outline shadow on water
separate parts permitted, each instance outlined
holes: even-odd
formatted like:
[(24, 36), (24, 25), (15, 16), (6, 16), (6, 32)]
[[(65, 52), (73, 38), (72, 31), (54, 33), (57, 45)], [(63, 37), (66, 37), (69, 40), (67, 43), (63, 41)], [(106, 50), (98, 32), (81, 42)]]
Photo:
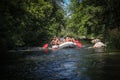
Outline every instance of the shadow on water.
[(119, 75), (120, 71), (120, 62), (119, 64), (120, 59), (120, 55), (116, 54), (115, 55), (111, 55), (106, 53), (102, 50), (100, 49), (96, 49), (88, 48), (88, 46), (84, 46), (83, 48), (79, 49), (69, 49), (51, 50), (47, 50), (47, 52), (42, 50), (38, 51), (24, 51), (10, 52), (8, 53), (9, 57), (9, 59), (6, 64), (1, 65), (0, 68), (2, 70), (3, 70), (0, 76), (0, 79), (3, 80), (118, 80), (120, 79)]

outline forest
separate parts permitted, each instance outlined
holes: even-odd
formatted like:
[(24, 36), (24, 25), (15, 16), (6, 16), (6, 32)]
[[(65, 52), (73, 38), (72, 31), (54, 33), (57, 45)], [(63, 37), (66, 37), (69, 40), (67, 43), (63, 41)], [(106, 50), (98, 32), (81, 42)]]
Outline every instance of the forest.
[(65, 36), (70, 35), (75, 37), (80, 38), (84, 36), (91, 39), (98, 38), (102, 39), (107, 45), (110, 48), (120, 49), (120, 45), (119, 47), (120, 41), (120, 8), (120, 1), (118, 0), (69, 0), (69, 4), (66, 4), (66, 0), (0, 0), (0, 44), (1, 50), (7, 50), (11, 49), (15, 47), (36, 46), (41, 46), (46, 43), (50, 42), (54, 35), (59, 36)]

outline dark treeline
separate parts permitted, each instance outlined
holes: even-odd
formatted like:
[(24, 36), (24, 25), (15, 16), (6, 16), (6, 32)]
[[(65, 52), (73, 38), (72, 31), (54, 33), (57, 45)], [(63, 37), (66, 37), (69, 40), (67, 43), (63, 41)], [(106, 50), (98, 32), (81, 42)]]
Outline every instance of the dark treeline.
[[(100, 38), (109, 43), (109, 44), (115, 48), (120, 48), (119, 43), (120, 45), (120, 31), (119, 33), (120, 27), (120, 11), (119, 9), (120, 5), (120, 1), (118, 0), (70, 0), (70, 3), (66, 10), (63, 4), (65, 0), (0, 0), (0, 46), (2, 50), (5, 49), (9, 49), (13, 48), (17, 46), (41, 46), (47, 42), (48, 43), (54, 35), (60, 36), (61, 35), (65, 36), (66, 35), (70, 35), (78, 37), (83, 36), (85, 36), (91, 38)], [(68, 12), (66, 17), (65, 15), (65, 10), (69, 11), (69, 14)]]
[(13, 48), (17, 46), (40, 46), (47, 42), (55, 35), (60, 32), (61, 32), (61, 27), (65, 26), (64, 25), (64, 10), (59, 6), (62, 6), (62, 0), (26, 0), (0, 0), (0, 44), (2, 49), (9, 49)]

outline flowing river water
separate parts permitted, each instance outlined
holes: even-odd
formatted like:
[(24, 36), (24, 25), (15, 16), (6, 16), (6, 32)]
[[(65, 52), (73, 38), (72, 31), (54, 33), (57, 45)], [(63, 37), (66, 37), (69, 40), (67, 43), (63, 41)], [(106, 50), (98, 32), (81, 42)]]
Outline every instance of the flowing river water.
[(72, 48), (53, 50), (33, 50), (36, 48), (32, 48), (34, 49), (30, 51), (28, 50), (24, 51), (12, 51), (8, 53), (9, 57), (7, 62), (4, 64), (0, 66), (1, 73), (0, 76), (0, 80), (120, 80), (120, 52), (108, 52), (110, 53), (104, 52), (104, 49), (97, 49), (89, 48), (89, 46), (85, 45), (84, 44), (83, 48)]

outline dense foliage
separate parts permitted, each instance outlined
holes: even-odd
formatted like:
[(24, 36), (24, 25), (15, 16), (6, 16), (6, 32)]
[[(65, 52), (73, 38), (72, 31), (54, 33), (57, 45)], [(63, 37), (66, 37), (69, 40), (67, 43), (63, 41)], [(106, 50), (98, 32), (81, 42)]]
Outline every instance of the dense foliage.
[(60, 7), (62, 0), (26, 0), (1, 0), (0, 3), (0, 41), (1, 47), (6, 48), (12, 48), (16, 46), (40, 46), (44, 44), (44, 43), (49, 41), (53, 35), (57, 35), (61, 30), (61, 26), (62, 28), (64, 25), (64, 13), (63, 8)]
[[(48, 43), (54, 35), (63, 36), (70, 35), (78, 37), (85, 36), (89, 38), (100, 38), (106, 41), (112, 46), (116, 48), (120, 48), (118, 44), (120, 44), (120, 31), (119, 33), (120, 27), (120, 11), (119, 9), (120, 5), (120, 1), (118, 0), (69, 0), (70, 2), (68, 8), (64, 7), (64, 4), (63, 4), (65, 0), (1, 0), (0, 3), (0, 47), (7, 49), (12, 48), (18, 46), (41, 46), (47, 42)], [(65, 11), (67, 11), (67, 13), (65, 16)]]
[(120, 13), (119, 15), (120, 11), (119, 9), (120, 5), (120, 1), (116, 0), (71, 0), (71, 2), (69, 6), (70, 14), (68, 17), (69, 18), (67, 22), (67, 30), (72, 33), (71, 34), (79, 36), (77, 37), (81, 36), (85, 36), (91, 38), (100, 38), (104, 40), (105, 41), (106, 41), (112, 46), (116, 48), (120, 48), (118, 44), (120, 44), (120, 31), (119, 33), (120, 27)]

